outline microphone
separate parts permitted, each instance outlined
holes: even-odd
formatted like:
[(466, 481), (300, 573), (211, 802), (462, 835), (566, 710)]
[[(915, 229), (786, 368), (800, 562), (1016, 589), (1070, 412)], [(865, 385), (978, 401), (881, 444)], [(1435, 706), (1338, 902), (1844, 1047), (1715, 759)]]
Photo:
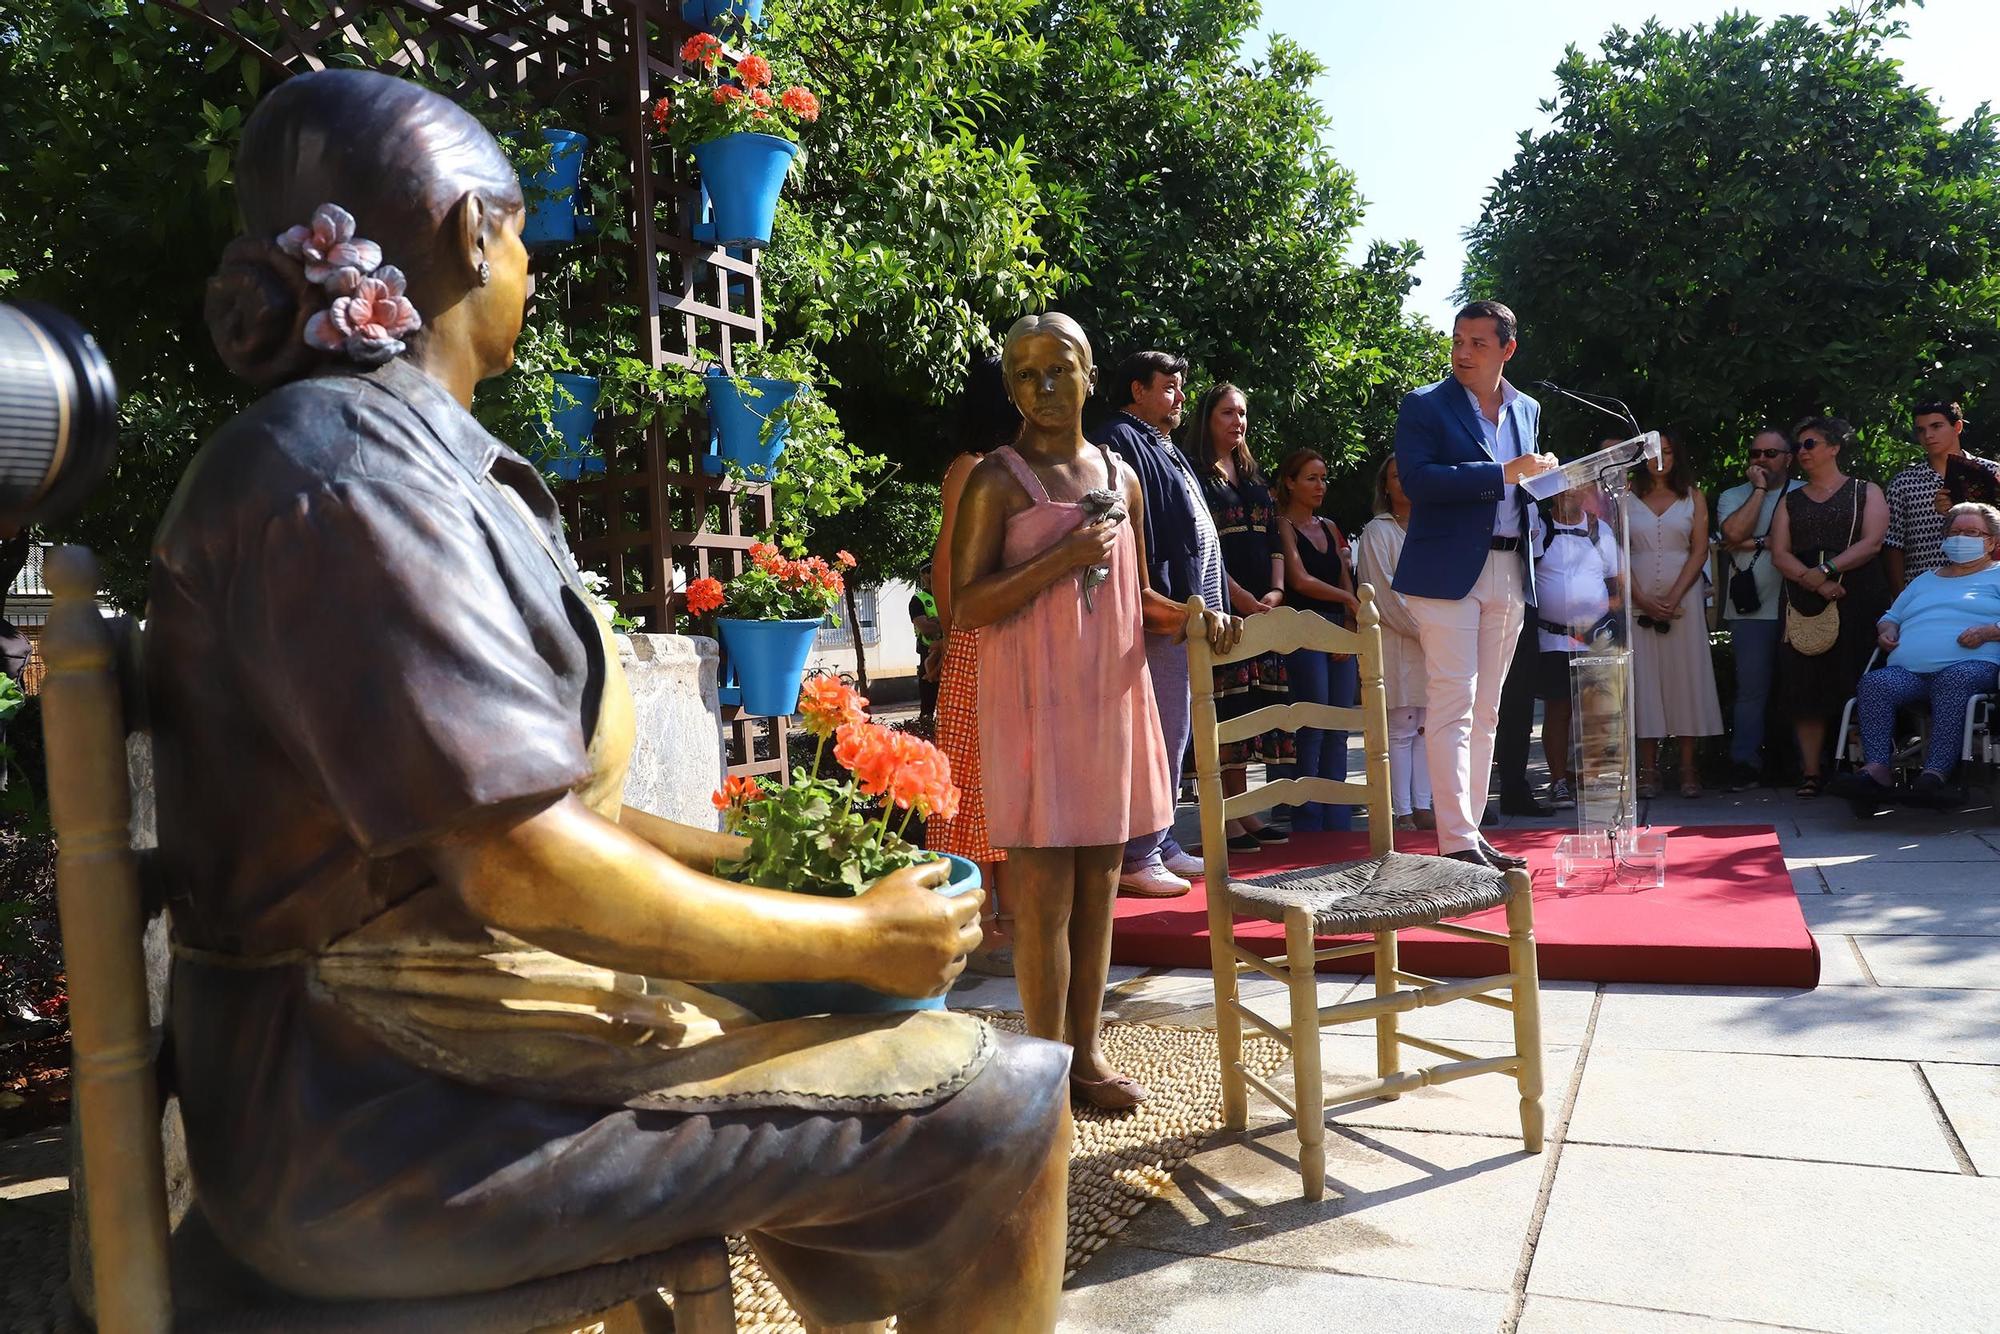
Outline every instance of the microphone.
[[(1539, 380), (1531, 383), (1536, 387), (1570, 399), (1616, 419), (1629, 426), (1634, 437), (1644, 434), (1629, 407), (1622, 401), (1609, 396), (1591, 395), (1569, 390), (1549, 380)], [(1604, 403), (1614, 404), (1621, 411), (1613, 413)]]

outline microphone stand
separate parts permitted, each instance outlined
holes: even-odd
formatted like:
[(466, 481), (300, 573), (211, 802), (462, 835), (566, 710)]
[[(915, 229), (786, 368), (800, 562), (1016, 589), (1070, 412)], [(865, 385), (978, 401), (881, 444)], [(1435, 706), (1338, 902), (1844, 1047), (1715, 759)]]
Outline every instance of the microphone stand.
[[(1630, 409), (1623, 401), (1607, 396), (1589, 395), (1567, 389), (1551, 381), (1543, 380), (1533, 382), (1534, 387), (1547, 390), (1592, 408), (1629, 426), (1634, 437), (1644, 434)], [(1614, 414), (1604, 403), (1614, 404), (1620, 411)]]

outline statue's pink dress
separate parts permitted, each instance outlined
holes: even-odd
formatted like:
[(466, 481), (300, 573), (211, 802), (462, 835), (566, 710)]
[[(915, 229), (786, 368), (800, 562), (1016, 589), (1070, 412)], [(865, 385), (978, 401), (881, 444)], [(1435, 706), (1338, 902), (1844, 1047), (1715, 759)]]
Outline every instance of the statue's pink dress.
[[(1042, 848), (1114, 845), (1170, 826), (1174, 815), (1168, 761), (1144, 652), (1135, 522), (1120, 524), (1110, 560), (1111, 577), (1093, 592), (1091, 608), (1086, 609), (1078, 575), (1064, 575), (1013, 615), (982, 630), (979, 646), (979, 726), (989, 839), (996, 848)], [(1052, 499), (1035, 473), (1014, 449), (1005, 446), (991, 455), (1011, 472), (1033, 503), (1007, 520), (1002, 560), (1009, 568), (1025, 563), (1065, 538), (1084, 521), (1078, 501)], [(1107, 451), (1098, 451), (1111, 485), (1122, 492), (1125, 471)]]

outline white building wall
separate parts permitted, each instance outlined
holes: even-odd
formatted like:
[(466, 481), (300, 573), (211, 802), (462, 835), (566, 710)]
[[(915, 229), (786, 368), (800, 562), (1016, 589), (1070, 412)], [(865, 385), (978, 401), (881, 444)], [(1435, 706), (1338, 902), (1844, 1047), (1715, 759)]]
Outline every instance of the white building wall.
[[(919, 668), (915, 629), (909, 616), (909, 601), (915, 591), (913, 584), (892, 582), (880, 586), (856, 590), (862, 618), (861, 631), (870, 677), (914, 676)], [(856, 664), (850, 627), (844, 625), (839, 629), (822, 629), (808, 667), (812, 670), (853, 673)]]

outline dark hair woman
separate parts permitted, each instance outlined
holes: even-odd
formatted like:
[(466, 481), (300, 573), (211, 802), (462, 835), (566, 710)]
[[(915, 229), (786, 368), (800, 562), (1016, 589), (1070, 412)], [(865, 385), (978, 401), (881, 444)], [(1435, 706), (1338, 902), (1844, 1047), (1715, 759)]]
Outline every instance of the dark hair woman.
[(1636, 736), (1641, 740), (1639, 795), (1652, 796), (1658, 791), (1658, 757), (1662, 737), (1678, 737), (1680, 754), (1680, 794), (1688, 798), (1701, 794), (1696, 758), (1696, 739), (1723, 732), (1710, 652), (1703, 595), (1708, 554), (1708, 508), (1693, 478), (1692, 454), (1680, 432), (1661, 431), (1661, 458), (1639, 465), (1624, 505), (1632, 568), (1629, 589), (1638, 629), (1633, 647), (1633, 683)]
[(977, 937), (977, 903), (939, 898), (936, 871), (912, 869), (849, 901), (732, 885), (691, 868), (740, 851), (738, 842), (622, 806), (634, 716), (615, 645), (576, 575), (551, 496), (531, 463), (483, 430), (467, 410), (476, 383), (508, 368), (529, 288), (522, 192), (498, 145), (465, 110), (414, 84), (359, 70), (295, 76), (268, 95), (246, 124), (236, 174), (246, 227), (211, 286), (208, 318), (228, 364), (274, 390), (217, 431), (188, 469), (155, 543), (147, 658), (158, 784), (160, 870), (175, 907), (175, 1074), (202, 1211), (228, 1250), (274, 1284), (329, 1300), (477, 1292), (658, 1251), (695, 1237), (746, 1231), (814, 1322), (839, 1325), (901, 1313), (912, 1328), (985, 1328), (1052, 1327), (1062, 1260), (1067, 1105), (1061, 1047), (995, 1038), (975, 1024), (820, 1018), (770, 1026), (708, 984), (836, 976), (911, 997), (940, 991)]
[[(1784, 644), (1779, 654), (1778, 681), (1792, 713), (1804, 771), (1797, 795), (1816, 798), (1823, 790), (1828, 731), (1855, 690), (1876, 644), (1875, 626), (1890, 606), (1891, 590), (1880, 552), (1889, 524), (1888, 503), (1879, 486), (1847, 476), (1840, 464), (1857, 439), (1850, 424), (1838, 417), (1811, 417), (1794, 427), (1795, 457), (1805, 484), (1786, 494), (1774, 515), (1768, 545), (1774, 565), (1786, 580), (1783, 608)], [(1837, 627), (1825, 626), (1827, 616), (1837, 618)]]
[(931, 590), (943, 632), (941, 655), (923, 665), (924, 672), (939, 672), (937, 742), (949, 760), (962, 799), (954, 819), (930, 821), (926, 833), (927, 847), (977, 861), (989, 893), (988, 925), (982, 947), (968, 963), (977, 971), (1011, 972), (1011, 962), (1004, 940), (1005, 913), (999, 880), (1006, 853), (988, 843), (977, 717), (979, 630), (954, 628), (951, 613), (951, 545), (966, 480), (989, 451), (1011, 443), (1021, 431), (1022, 417), (1007, 392), (998, 355), (980, 355), (970, 360), (955, 415), (955, 453), (942, 476), (940, 532), (932, 559)]
[[(1276, 535), (1278, 523), (1275, 501), (1247, 443), (1248, 397), (1235, 385), (1220, 381), (1199, 399), (1186, 445), (1221, 544), (1230, 610), (1246, 617), (1281, 605), (1285, 595), (1285, 568)], [(1217, 668), (1214, 685), (1218, 719), (1225, 721), (1288, 698), (1285, 655), (1274, 653)], [(1246, 789), (1249, 763), (1284, 764), (1293, 760), (1294, 745), (1291, 733), (1273, 732), (1222, 747), (1224, 795), (1236, 795)], [(1285, 833), (1252, 816), (1227, 824), (1232, 850), (1247, 851), (1288, 840)]]
[[(1352, 626), (1357, 605), (1349, 543), (1336, 524), (1318, 513), (1326, 498), (1328, 470), (1322, 455), (1310, 448), (1292, 450), (1278, 470), (1275, 489), (1279, 514), (1278, 535), (1288, 605), (1317, 613), (1338, 624)], [(1358, 699), (1358, 667), (1352, 655), (1302, 649), (1287, 655), (1288, 686), (1291, 700), (1351, 707)], [(1307, 728), (1296, 732), (1296, 776), (1345, 780), (1348, 774), (1347, 732)], [(1345, 805), (1314, 803), (1294, 808), (1293, 828), (1301, 832), (1350, 828), (1351, 808)]]

